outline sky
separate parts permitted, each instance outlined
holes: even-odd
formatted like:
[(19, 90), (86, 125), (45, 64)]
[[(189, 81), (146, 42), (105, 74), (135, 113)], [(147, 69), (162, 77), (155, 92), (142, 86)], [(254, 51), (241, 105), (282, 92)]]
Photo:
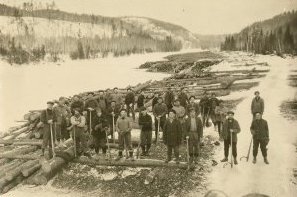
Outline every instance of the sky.
[[(55, 0), (55, 3), (60, 10), (78, 13), (84, 13), (115, 17), (122, 16), (141, 16), (153, 18), (183, 26), (194, 33), (205, 34), (225, 34), (238, 32), (246, 26), (258, 21), (270, 18), (285, 11), (289, 11), (293, 9), (297, 10), (297, 0)], [(1, 3), (12, 5), (20, 5), (25, 0), (0, 0)], [(26, 2), (32, 1), (35, 2), (52, 2), (52, 0), (26, 0)]]

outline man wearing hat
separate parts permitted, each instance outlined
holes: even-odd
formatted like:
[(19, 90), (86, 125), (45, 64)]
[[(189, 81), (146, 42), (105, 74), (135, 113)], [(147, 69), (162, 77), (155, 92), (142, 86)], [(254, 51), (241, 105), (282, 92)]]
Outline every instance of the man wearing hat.
[(56, 123), (57, 119), (56, 115), (53, 109), (54, 102), (50, 101), (48, 101), (47, 104), (47, 109), (43, 110), (40, 117), (40, 120), (43, 124), (43, 138), (42, 149), (42, 153), (44, 156), (45, 149), (49, 147), (49, 157), (50, 159), (53, 157), (52, 146), (52, 137), (54, 142), (55, 142), (55, 135), (54, 126), (52, 126)]
[(137, 108), (139, 109), (144, 106), (145, 98), (144, 93), (141, 89), (137, 99)]
[(58, 103), (54, 108), (54, 112), (55, 112), (57, 119), (57, 123), (56, 121), (55, 128), (58, 142), (59, 140), (60, 142), (60, 144), (63, 145), (64, 140), (67, 140), (70, 136), (68, 131), (66, 130), (67, 124), (70, 120), (71, 114), (70, 110), (65, 104), (65, 99), (64, 97), (60, 97)]
[(174, 110), (170, 110), (172, 111), (169, 111), (168, 118), (165, 123), (164, 125), (163, 136), (163, 141), (164, 143), (167, 147), (167, 158), (165, 162), (168, 163), (172, 158), (172, 151), (174, 151), (174, 154), (176, 159), (176, 163), (179, 163), (179, 149), (182, 142), (182, 135), (180, 122), (176, 119), (176, 113)]
[(256, 113), (261, 113), (263, 116), (264, 110), (264, 100), (260, 97), (260, 93), (259, 91), (255, 91), (254, 96), (255, 94), (255, 96), (252, 101), (251, 106), (251, 112), (253, 115), (253, 119), (255, 119)]
[[(80, 155), (82, 154), (88, 157), (90, 157), (90, 155), (87, 151), (87, 136), (86, 136), (84, 128), (86, 124), (86, 119), (80, 112), (80, 108), (74, 108), (74, 114), (71, 118), (70, 121), (72, 125), (72, 134), (73, 140), (75, 140), (77, 154)], [(75, 135), (75, 139), (74, 137)]]
[(111, 133), (112, 138), (114, 135), (113, 130), (114, 132), (114, 125), (116, 122), (119, 116), (120, 112), (120, 106), (116, 105), (116, 101), (112, 100), (110, 106), (107, 110), (107, 117), (109, 122)]
[(107, 109), (108, 103), (107, 98), (106, 100), (106, 95), (104, 95), (104, 91), (102, 90), (100, 90), (99, 93), (97, 100), (98, 104), (98, 108), (99, 106), (102, 111), (102, 113), (105, 113)]
[(210, 110), (209, 115), (214, 126), (216, 132), (217, 128), (216, 121), (216, 117), (215, 110), (218, 105), (219, 107), (219, 102), (220, 102), (218, 98), (216, 98), (216, 95), (213, 91), (213, 93), (211, 93), (211, 98), (209, 100)]
[(135, 100), (135, 95), (130, 87), (129, 89), (128, 87), (127, 92), (127, 93), (125, 97), (125, 103), (127, 111), (127, 114), (129, 118), (130, 116), (130, 112), (132, 113), (132, 117), (134, 121), (135, 119), (135, 114), (134, 110)]
[(264, 158), (264, 162), (267, 164), (269, 164), (267, 157), (267, 146), (269, 142), (269, 130), (268, 125), (266, 120), (262, 119), (262, 115), (259, 111), (257, 114), (256, 112), (256, 116), (251, 125), (250, 130), (253, 136), (253, 162), (255, 165), (259, 146), (260, 146), (263, 158)]
[(152, 118), (148, 113), (147, 115), (147, 110), (145, 107), (141, 107), (140, 109), (139, 124), (140, 128), (141, 126), (141, 144), (142, 152), (141, 156), (148, 156), (149, 154), (149, 150), (151, 146), (152, 136)]
[(131, 118), (127, 117), (127, 112), (125, 109), (121, 109), (120, 113), (120, 117), (117, 120), (116, 125), (116, 129), (118, 133), (119, 145), (119, 154), (116, 160), (118, 160), (123, 157), (123, 151), (125, 147), (127, 152), (128, 150), (129, 152), (129, 156), (131, 160), (134, 160), (133, 156), (133, 152), (131, 140), (132, 122)]
[(155, 118), (155, 133), (156, 139), (155, 137), (155, 142), (157, 141), (157, 137), (159, 128), (159, 125), (163, 131), (165, 121), (166, 119), (167, 110), (168, 110), (166, 105), (167, 104), (163, 103), (163, 98), (161, 97), (158, 98), (158, 102), (153, 108), (153, 114)]
[(181, 88), (180, 93), (179, 92), (178, 98), (180, 101), (181, 107), (182, 105), (185, 109), (187, 106), (189, 101), (188, 98), (187, 94), (185, 92), (185, 88)]
[(188, 103), (187, 108), (186, 112), (187, 110), (187, 115), (190, 116), (190, 112), (192, 108), (193, 110), (194, 108), (196, 116), (198, 116), (200, 113), (200, 108), (198, 103), (195, 103), (195, 96), (190, 96), (189, 99), (189, 105)]
[(174, 101), (174, 105), (172, 109), (176, 112), (176, 116), (177, 120), (179, 120), (181, 125), (182, 131), (182, 139), (185, 140), (185, 130), (184, 132), (185, 128), (184, 130), (185, 117), (186, 113), (185, 109), (181, 104), (179, 99), (177, 99)]
[(99, 105), (95, 98), (94, 97), (94, 93), (90, 92), (88, 95), (86, 102), (85, 101), (84, 111), (87, 111), (88, 112), (86, 117), (87, 125), (88, 128), (91, 134), (92, 127), (93, 129), (93, 124), (92, 120), (93, 118), (96, 114), (95, 109), (100, 106)]
[(153, 96), (152, 103), (152, 110), (157, 103), (158, 103), (159, 93), (157, 92), (155, 92)]
[(201, 110), (201, 114), (203, 125), (204, 127), (205, 125), (208, 120), (209, 113), (210, 111), (210, 107), (209, 100), (207, 92), (204, 92), (203, 96), (200, 100), (199, 105)]
[(186, 121), (185, 125), (186, 135), (189, 140), (189, 147), (190, 163), (195, 162), (196, 165), (198, 161), (200, 140), (203, 136), (203, 127), (201, 119), (197, 116), (196, 111), (193, 107), (191, 110), (190, 108), (190, 113), (189, 117)]
[(106, 146), (107, 141), (107, 137), (108, 127), (109, 126), (108, 122), (106, 118), (103, 114), (101, 108), (96, 108), (96, 115), (94, 116), (93, 123), (94, 123), (93, 126), (92, 133), (91, 133), (93, 137), (94, 148), (97, 155), (96, 155), (98, 159), (99, 154), (99, 150), (101, 147), (102, 151), (102, 152), (105, 157), (105, 159), (107, 159), (106, 155), (107, 149), (107, 144)]
[[(232, 111), (228, 111), (227, 114), (227, 118), (223, 124), (223, 129), (221, 133), (221, 138), (224, 139), (224, 154), (225, 158), (220, 162), (226, 162), (228, 161), (229, 149), (232, 143), (232, 153), (234, 160), (234, 164), (236, 165), (238, 164), (237, 159), (237, 135), (241, 130), (238, 121), (234, 119), (234, 112)], [(231, 141), (231, 134), (232, 136), (232, 142)]]

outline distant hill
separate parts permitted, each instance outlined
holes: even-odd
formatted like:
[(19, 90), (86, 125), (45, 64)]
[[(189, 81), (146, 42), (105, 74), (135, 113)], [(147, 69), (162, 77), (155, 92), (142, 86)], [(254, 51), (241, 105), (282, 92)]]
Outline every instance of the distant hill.
[(223, 43), (227, 35), (209, 35), (195, 34), (196, 38), (200, 41), (200, 47), (203, 49), (213, 49), (220, 48), (222, 41)]
[(255, 23), (245, 28), (239, 33), (227, 36), (224, 43), (222, 45), (222, 50), (241, 50), (252, 51), (256, 53), (260, 53), (264, 54), (271, 53), (275, 52), (280, 54), (285, 53), (297, 54), (297, 11), (290, 11), (276, 16), (270, 19)]
[(22, 9), (0, 4), (0, 55), (1, 53), (1, 48), (8, 51), (11, 46), (12, 38), (15, 45), (19, 45), (22, 49), (33, 50), (34, 48), (43, 46), (46, 53), (57, 54), (70, 54), (72, 58), (83, 58), (93, 56), (105, 56), (112, 52), (115, 56), (128, 55), (132, 53), (137, 53), (163, 51), (178, 51), (184, 48), (190, 48), (199, 47), (199, 40), (188, 30), (180, 26), (149, 18), (139, 17), (108, 17), (96, 15), (78, 14), (65, 12), (49, 7), (46, 9), (33, 9), (34, 6), (26, 5)]

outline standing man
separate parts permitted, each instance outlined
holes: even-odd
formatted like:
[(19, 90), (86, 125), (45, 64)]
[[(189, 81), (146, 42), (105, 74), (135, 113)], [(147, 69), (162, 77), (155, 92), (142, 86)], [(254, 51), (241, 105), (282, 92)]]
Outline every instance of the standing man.
[(125, 97), (125, 103), (127, 111), (127, 114), (129, 118), (130, 116), (130, 111), (132, 114), (133, 122), (135, 119), (135, 114), (134, 110), (135, 100), (135, 95), (130, 87), (129, 89), (128, 87), (127, 92), (127, 93)]
[(259, 91), (255, 91), (254, 96), (255, 94), (255, 96), (252, 101), (251, 106), (251, 112), (253, 116), (253, 118), (254, 120), (257, 112), (258, 114), (258, 112), (262, 114), (263, 116), (264, 110), (264, 100), (260, 97), (260, 93)]
[(93, 120), (94, 120), (94, 124), (92, 131), (93, 141), (97, 159), (99, 158), (99, 150), (101, 147), (102, 151), (102, 152), (104, 156), (106, 160), (107, 158), (106, 154), (107, 150), (107, 146), (106, 144), (107, 142), (107, 138), (108, 122), (104, 115), (103, 114), (101, 109), (99, 108), (96, 109), (96, 114)]
[(215, 120), (218, 130), (219, 136), (220, 136), (222, 129), (223, 123), (225, 120), (226, 113), (222, 103), (224, 102), (222, 101), (220, 101), (219, 104), (220, 105), (215, 108)]
[(45, 149), (49, 147), (49, 158), (50, 160), (53, 156), (52, 148), (52, 139), (53, 137), (53, 142), (55, 142), (55, 132), (53, 126), (55, 122), (56, 124), (57, 119), (53, 109), (54, 102), (50, 101), (48, 101), (47, 104), (47, 109), (43, 110), (40, 117), (40, 120), (43, 124), (43, 138), (42, 151), (42, 155), (44, 155)]
[(84, 109), (84, 105), (83, 101), (81, 101), (80, 97), (78, 95), (74, 95), (73, 98), (73, 100), (70, 106), (71, 112), (73, 115), (74, 113), (74, 108), (78, 108), (80, 112), (81, 113), (82, 113)]
[(118, 92), (118, 88), (116, 86), (113, 90), (113, 94), (110, 96), (112, 96), (112, 100), (114, 100), (115, 101), (117, 106), (121, 106), (122, 102), (122, 95)]
[(131, 160), (134, 160), (133, 156), (133, 152), (131, 140), (132, 122), (132, 120), (128, 117), (127, 116), (127, 112), (125, 109), (121, 109), (120, 113), (120, 117), (118, 119), (116, 123), (117, 133), (118, 131), (119, 147), (119, 154), (117, 158), (115, 159), (117, 160), (121, 159), (123, 156), (123, 151), (125, 147), (126, 151), (129, 151), (129, 156)]
[(99, 92), (98, 100), (97, 98), (98, 106), (103, 111), (101, 112), (105, 114), (108, 106), (108, 102), (104, 94), (104, 92), (105, 91), (101, 90)]
[(144, 106), (145, 98), (144, 93), (141, 89), (137, 99), (137, 108), (139, 109)]
[(152, 110), (154, 107), (158, 102), (159, 95), (156, 91), (154, 94), (154, 96), (152, 100)]
[(57, 138), (58, 141), (60, 141), (60, 145), (63, 145), (64, 140), (67, 140), (70, 136), (67, 130), (66, 131), (67, 123), (70, 119), (71, 115), (70, 109), (65, 105), (65, 99), (64, 97), (60, 97), (58, 103), (58, 105), (54, 107), (54, 113), (56, 114), (57, 120), (55, 127)]
[(180, 93), (178, 96), (178, 98), (180, 101), (181, 107), (182, 105), (185, 109), (187, 106), (189, 101), (188, 98), (187, 94), (185, 92), (185, 88), (181, 88)]
[(186, 112), (184, 107), (180, 104), (180, 100), (178, 99), (177, 99), (174, 101), (174, 105), (172, 109), (176, 112), (176, 116), (177, 120), (179, 120), (181, 127), (182, 131), (181, 129), (182, 135), (182, 140), (185, 140), (186, 135), (184, 125), (185, 127), (185, 118)]
[(111, 101), (111, 104), (107, 111), (107, 117), (109, 122), (112, 139), (114, 137), (114, 133), (113, 133), (115, 125), (120, 113), (120, 106), (117, 106), (115, 101)]
[[(227, 118), (223, 124), (223, 130), (221, 134), (221, 135), (224, 140), (224, 152), (225, 158), (220, 162), (228, 162), (229, 148), (231, 146), (231, 142), (232, 144), (232, 153), (234, 160), (234, 164), (236, 165), (238, 164), (237, 159), (237, 135), (241, 130), (238, 121), (234, 119), (234, 113), (233, 111), (229, 111), (228, 113), (227, 111)], [(232, 135), (232, 143), (231, 141), (231, 134)]]
[(87, 127), (89, 128), (90, 134), (91, 132), (91, 131), (93, 127), (92, 118), (93, 120), (93, 118), (96, 114), (96, 113), (95, 109), (99, 107), (99, 105), (95, 98), (94, 99), (94, 95), (93, 93), (89, 93), (87, 99), (85, 103), (85, 108), (84, 106), (85, 111), (88, 111), (86, 120), (87, 122)]
[(190, 160), (190, 164), (194, 161), (196, 165), (198, 163), (198, 159), (200, 146), (199, 147), (200, 141), (200, 140), (203, 136), (203, 127), (201, 119), (197, 116), (196, 111), (193, 107), (191, 110), (190, 108), (190, 113), (189, 117), (186, 121), (185, 126), (186, 131), (186, 135), (189, 140), (189, 150)]
[(195, 103), (195, 96), (190, 96), (189, 101), (190, 101), (188, 105), (187, 104), (187, 108), (186, 112), (187, 110), (187, 115), (190, 116), (190, 112), (192, 108), (193, 110), (194, 108), (196, 116), (198, 116), (200, 113), (200, 108), (198, 103)]
[(140, 136), (141, 140), (141, 144), (142, 152), (141, 156), (149, 156), (149, 150), (151, 146), (152, 136), (152, 118), (148, 113), (147, 115), (147, 110), (145, 107), (141, 107), (140, 109), (139, 124), (141, 128), (141, 134)]
[(217, 125), (216, 124), (216, 119), (215, 110), (216, 108), (219, 104), (219, 99), (216, 98), (216, 94), (215, 93), (211, 93), (211, 98), (209, 100), (209, 104), (210, 110), (209, 115), (214, 126), (216, 132)]
[(72, 125), (72, 136), (73, 140), (75, 140), (77, 154), (79, 155), (83, 154), (85, 156), (90, 157), (90, 155), (91, 154), (87, 153), (87, 138), (85, 133), (84, 128), (86, 124), (86, 120), (84, 116), (82, 115), (81, 115), (79, 107), (74, 109), (74, 114), (71, 118), (70, 120)]
[(111, 91), (109, 88), (107, 89), (106, 90), (105, 98), (107, 103), (107, 108), (110, 107), (111, 102), (113, 99), (112, 98)]
[(174, 154), (176, 159), (176, 163), (179, 164), (179, 149), (182, 142), (182, 135), (180, 122), (176, 119), (176, 112), (173, 110), (171, 110), (168, 115), (168, 118), (165, 123), (163, 133), (163, 139), (164, 143), (167, 147), (167, 158), (165, 162), (166, 163), (167, 163), (172, 160), (171, 159), (172, 155), (172, 151), (174, 151)]
[(154, 106), (153, 110), (153, 114), (155, 118), (155, 143), (157, 142), (157, 138), (159, 129), (159, 125), (162, 129), (162, 130), (164, 129), (164, 125), (166, 118), (167, 111), (167, 107), (166, 104), (163, 103), (163, 98), (161, 97), (158, 98), (158, 103)]
[(207, 93), (208, 92), (204, 92), (204, 94), (199, 103), (199, 105), (201, 110), (202, 122), (204, 127), (205, 125), (208, 120), (207, 121), (208, 117), (210, 108), (209, 103), (209, 99)]
[(170, 111), (172, 109), (174, 100), (174, 94), (169, 86), (167, 92), (166, 90), (164, 101), (165, 99), (165, 103), (167, 106), (168, 111)]
[(254, 165), (256, 163), (256, 159), (258, 152), (259, 145), (260, 145), (261, 151), (264, 159), (264, 163), (269, 164), (268, 160), (267, 159), (267, 146), (269, 142), (269, 130), (268, 125), (266, 120), (262, 119), (262, 114), (259, 112), (255, 114), (255, 121), (254, 119), (251, 125), (250, 130), (253, 136), (253, 161)]

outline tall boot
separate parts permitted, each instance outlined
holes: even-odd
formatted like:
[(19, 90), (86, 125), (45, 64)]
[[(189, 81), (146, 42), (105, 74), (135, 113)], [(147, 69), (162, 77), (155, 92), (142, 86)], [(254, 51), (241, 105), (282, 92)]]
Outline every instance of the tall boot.
[(119, 151), (117, 158), (114, 160), (119, 161), (123, 156), (123, 152), (121, 151)]
[(264, 157), (264, 163), (268, 165), (269, 163), (267, 157)]
[(238, 163), (237, 159), (238, 158), (234, 157), (234, 164), (237, 165)]
[(129, 151), (129, 156), (131, 161), (134, 161), (135, 160), (133, 156), (133, 151)]
[(253, 159), (252, 163), (255, 164), (256, 164), (256, 157), (253, 157)]
[(146, 155), (145, 146), (141, 146), (142, 151), (141, 156), (145, 156)]

